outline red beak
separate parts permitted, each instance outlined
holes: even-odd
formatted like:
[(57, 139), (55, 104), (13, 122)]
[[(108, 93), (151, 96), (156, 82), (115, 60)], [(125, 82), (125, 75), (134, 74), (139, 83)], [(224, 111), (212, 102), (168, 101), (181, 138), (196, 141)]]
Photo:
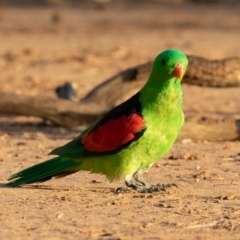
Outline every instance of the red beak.
[(173, 71), (173, 76), (175, 76), (175, 77), (180, 79), (181, 80), (183, 76), (184, 72), (184, 69), (183, 64), (177, 64), (174, 70)]

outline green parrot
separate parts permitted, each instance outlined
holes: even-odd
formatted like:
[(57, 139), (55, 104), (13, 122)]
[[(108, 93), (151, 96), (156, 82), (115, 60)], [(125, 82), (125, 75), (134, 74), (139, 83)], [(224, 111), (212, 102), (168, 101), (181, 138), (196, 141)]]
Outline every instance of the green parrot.
[(78, 137), (61, 147), (55, 149), (49, 154), (58, 156), (23, 170), (11, 176), (5, 186), (15, 186), (37, 182), (41, 182), (49, 180), (54, 177), (59, 178), (83, 170), (104, 175), (111, 181), (125, 178), (125, 182), (126, 186), (139, 192), (158, 191), (162, 190), (175, 184), (160, 184), (154, 185), (148, 182), (143, 178), (143, 174), (160, 158), (169, 151), (175, 141), (184, 122), (184, 114), (182, 108), (182, 99), (181, 80), (186, 70), (188, 63), (188, 59), (181, 51), (170, 49), (159, 54), (154, 61), (149, 79), (140, 91), (126, 101), (109, 111), (104, 117), (81, 133)]

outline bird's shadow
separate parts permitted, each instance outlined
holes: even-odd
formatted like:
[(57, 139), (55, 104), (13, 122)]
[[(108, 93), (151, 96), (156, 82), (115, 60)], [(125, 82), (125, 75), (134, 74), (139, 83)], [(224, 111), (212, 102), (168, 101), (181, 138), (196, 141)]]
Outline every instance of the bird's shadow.
[(51, 186), (43, 185), (35, 185), (19, 186), (7, 186), (3, 183), (0, 183), (0, 188), (13, 189), (33, 189), (38, 190), (36, 189), (49, 190), (58, 190), (59, 188)]
[(42, 185), (32, 185), (14, 186), (6, 186), (5, 183), (0, 183), (0, 188), (13, 189), (25, 189), (38, 190), (42, 190), (61, 191), (81, 191), (79, 192), (87, 191), (96, 192), (100, 191), (109, 192), (116, 192), (116, 188), (107, 188), (103, 186), (95, 187), (97, 186), (89, 187), (84, 187), (60, 186)]

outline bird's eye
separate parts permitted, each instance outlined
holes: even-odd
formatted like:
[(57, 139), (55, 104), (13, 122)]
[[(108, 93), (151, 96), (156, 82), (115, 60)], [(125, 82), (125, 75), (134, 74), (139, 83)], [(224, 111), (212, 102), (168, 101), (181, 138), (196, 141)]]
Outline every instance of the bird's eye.
[(163, 66), (164, 64), (165, 66), (166, 62), (163, 58), (161, 62)]

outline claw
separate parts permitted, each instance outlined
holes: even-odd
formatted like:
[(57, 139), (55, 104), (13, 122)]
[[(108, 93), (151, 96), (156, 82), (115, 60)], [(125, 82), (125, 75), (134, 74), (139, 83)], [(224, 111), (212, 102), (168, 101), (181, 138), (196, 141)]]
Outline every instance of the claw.
[(120, 193), (127, 192), (131, 189), (123, 187), (120, 187), (116, 189), (115, 193)]
[(152, 187), (154, 187), (154, 191), (165, 191), (166, 193), (166, 189), (169, 188), (174, 187), (178, 188), (178, 186), (177, 185), (173, 183), (169, 184), (164, 184), (160, 183), (154, 186)]

